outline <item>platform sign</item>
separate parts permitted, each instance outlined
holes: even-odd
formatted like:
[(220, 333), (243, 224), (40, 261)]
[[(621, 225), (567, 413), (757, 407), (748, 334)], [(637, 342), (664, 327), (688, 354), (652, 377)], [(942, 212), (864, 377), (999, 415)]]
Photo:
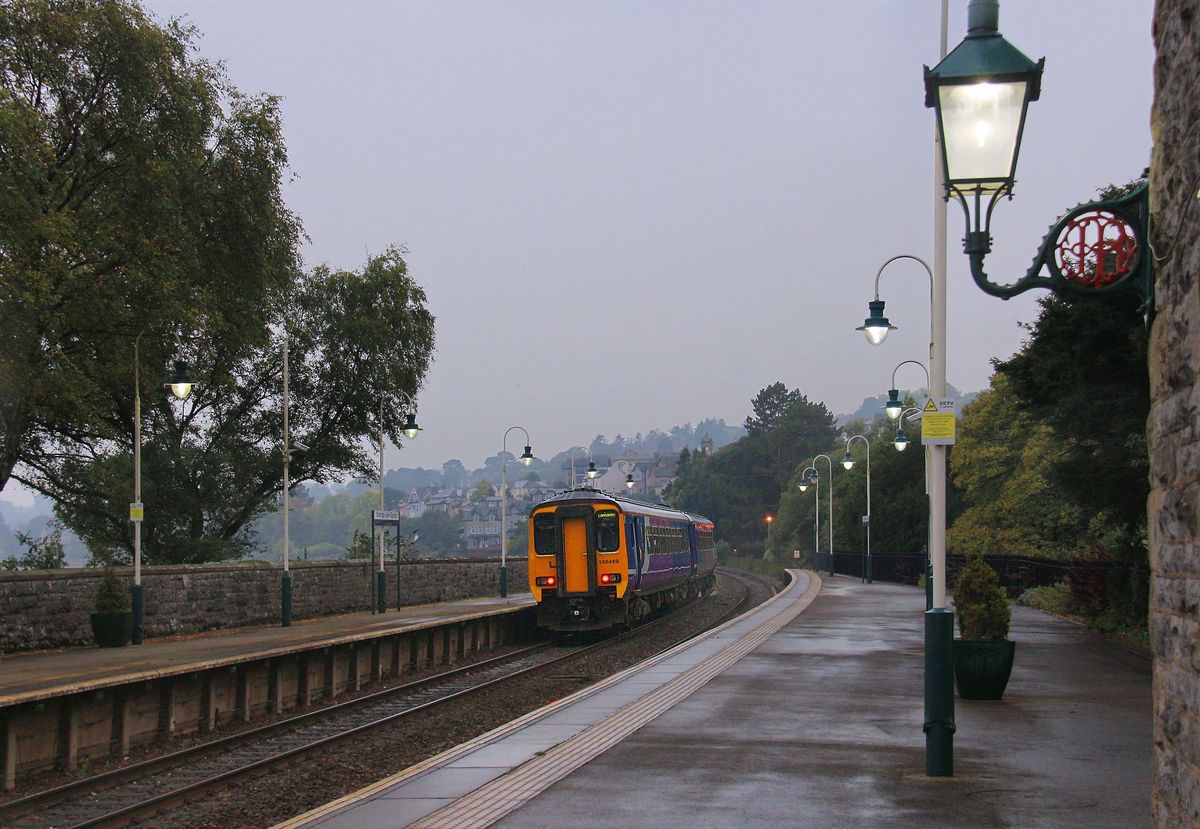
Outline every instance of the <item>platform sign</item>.
[(394, 524), (400, 521), (399, 511), (372, 510), (372, 522), (378, 524)]
[(801, 551), (797, 549), (793, 551), (794, 560), (795, 559), (800, 559), (801, 557)]
[(955, 401), (951, 399), (936, 399), (932, 398), (927, 401), (922, 410), (921, 427), (921, 441), (923, 445), (954, 445), (956, 437)]
[(143, 521), (146, 517), (146, 508), (141, 501), (135, 501), (129, 505), (129, 521)]

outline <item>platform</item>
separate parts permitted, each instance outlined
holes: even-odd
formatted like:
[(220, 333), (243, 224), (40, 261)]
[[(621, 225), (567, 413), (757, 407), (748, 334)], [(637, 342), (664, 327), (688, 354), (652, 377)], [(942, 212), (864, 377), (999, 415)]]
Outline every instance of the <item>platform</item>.
[(151, 640), (123, 648), (74, 648), (58, 651), (0, 657), (0, 780), (5, 789), (13, 789), (19, 780), (56, 764), (71, 769), (84, 760), (127, 754), (133, 746), (159, 738), (211, 732), (222, 724), (303, 709), (314, 702), (357, 691), (374, 679), (444, 666), (509, 645), (533, 625), (533, 602), (529, 593), (504, 598), (484, 598), (415, 606), (379, 614), (361, 613), (301, 621), (288, 627), (270, 626)]
[(119, 648), (73, 648), (44, 652), (0, 655), (0, 707), (226, 666), (253, 659), (284, 656), (321, 647), (335, 647), (363, 641), (400, 631), (469, 620), (501, 612), (533, 607), (532, 595), (524, 592), (504, 599), (491, 597), (405, 607), (380, 614), (359, 613), (297, 621), (288, 627), (274, 626), (206, 632), (190, 636), (146, 640), (142, 645)]
[(1150, 662), (1094, 632), (1050, 615), (1014, 607), (1011, 637), (1018, 642), (1015, 669), (1003, 702), (956, 701), (955, 777), (925, 777), (922, 698), (924, 592), (907, 587), (803, 574), (792, 588), (758, 611), (693, 646), (674, 649), (643, 670), (628, 671), (341, 800), (279, 826), (328, 829), (388, 827), (560, 828), (563, 824), (614, 827), (847, 827), (1063, 827), (1127, 829), (1150, 826), (1151, 716)]

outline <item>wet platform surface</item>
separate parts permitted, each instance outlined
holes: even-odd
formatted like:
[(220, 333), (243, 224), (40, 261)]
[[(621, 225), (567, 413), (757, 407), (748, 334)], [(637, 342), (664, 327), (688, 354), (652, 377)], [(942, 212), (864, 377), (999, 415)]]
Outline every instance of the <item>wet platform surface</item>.
[[(930, 779), (924, 775), (923, 695), (923, 591), (838, 577), (808, 584), (806, 575), (771, 611), (759, 639), (741, 654), (721, 656), (733, 638), (713, 641), (675, 666), (660, 661), (649, 672), (571, 697), (287, 826), (354, 827), (503, 827), (525, 829), (571, 825), (668, 829), (702, 827), (1063, 827), (1129, 829), (1151, 826), (1151, 664), (1110, 639), (1048, 614), (1014, 606), (1011, 636), (1018, 644), (1013, 675), (1002, 702), (956, 700), (955, 777)], [(788, 613), (786, 602), (802, 602), (819, 585), (819, 592), (801, 612)]]
[(119, 648), (74, 648), (58, 651), (0, 656), (0, 707), (4, 706), (212, 668), (264, 657), (282, 656), (319, 647), (342, 645), (410, 628), (417, 628), (534, 606), (530, 593), (521, 593), (504, 599), (493, 597), (405, 607), (380, 614), (360, 613), (293, 622), (289, 627), (271, 626), (225, 631), (212, 631), (189, 637), (146, 640), (142, 645)]

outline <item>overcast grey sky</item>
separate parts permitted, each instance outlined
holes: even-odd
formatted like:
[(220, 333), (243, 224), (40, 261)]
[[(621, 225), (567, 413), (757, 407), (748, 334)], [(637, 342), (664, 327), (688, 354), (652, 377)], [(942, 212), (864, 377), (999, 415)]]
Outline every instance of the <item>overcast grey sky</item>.
[[(886, 390), (897, 362), (923, 358), (928, 332), (928, 280), (917, 264), (897, 263), (885, 272), (881, 292), (897, 332), (879, 349), (858, 334), (877, 267), (899, 252), (932, 259), (933, 112), (923, 107), (922, 65), (938, 62), (938, 0), (740, 2), (284, 2), (280, 0), (147, 0), (159, 17), (186, 16), (201, 31), (200, 53), (223, 62), (238, 89), (279, 94), (294, 177), (285, 194), (307, 230), (306, 262), (354, 269), (393, 242), (408, 247), (408, 261), (437, 318), (438, 351), (419, 405), (424, 434), (400, 451), (389, 449), (386, 466), (436, 466), (455, 456), (473, 468), (498, 451), (507, 426), (526, 426), (539, 457), (602, 434), (611, 437), (713, 416), (740, 423), (758, 389), (778, 380), (841, 413)], [(1149, 163), (1152, 84), (1152, 0), (1002, 0), (1000, 32), (1033, 59), (1046, 56), (1042, 100), (1031, 106), (1013, 200), (997, 207), (989, 275), (1005, 283), (1024, 273), (1043, 235), (1063, 209), (1094, 197), (1097, 186), (1132, 179)], [(948, 381), (966, 392), (986, 387), (992, 357), (1007, 357), (1022, 343), (1017, 321), (1034, 319), (1036, 292), (1006, 303), (975, 289), (961, 252), (962, 212), (951, 204), (949, 232)], [(964, 36), (966, 0), (951, 0), (950, 48)], [(918, 369), (905, 367), (900, 387), (925, 385)]]

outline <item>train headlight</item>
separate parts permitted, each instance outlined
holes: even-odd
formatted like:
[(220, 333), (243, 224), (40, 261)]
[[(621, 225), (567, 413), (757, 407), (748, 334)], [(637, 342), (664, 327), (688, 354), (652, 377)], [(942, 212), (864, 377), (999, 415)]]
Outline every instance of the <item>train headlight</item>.
[(539, 576), (535, 578), (535, 585), (539, 587), (555, 587), (557, 584), (557, 580), (556, 576)]
[(599, 578), (600, 584), (607, 585), (616, 584), (622, 581), (621, 574), (617, 573), (607, 573), (605, 574), (601, 574)]

